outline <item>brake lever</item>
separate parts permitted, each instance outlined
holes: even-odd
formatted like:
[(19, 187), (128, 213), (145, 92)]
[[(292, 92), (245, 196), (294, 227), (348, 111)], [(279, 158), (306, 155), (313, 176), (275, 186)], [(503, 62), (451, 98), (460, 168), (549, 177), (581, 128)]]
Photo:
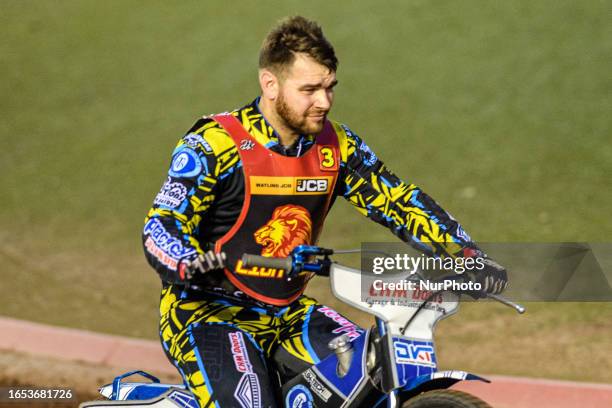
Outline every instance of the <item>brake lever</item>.
[(304, 272), (311, 272), (315, 274), (315, 275), (327, 277), (329, 276), (330, 268), (332, 262), (327, 253), (323, 253), (323, 259), (317, 259), (315, 264), (304, 262), (303, 258), (298, 258), (297, 261), (294, 259), (293, 267), (287, 276), (286, 280), (290, 281), (301, 273)]
[(485, 297), (490, 298), (516, 310), (519, 314), (523, 314), (526, 310), (526, 308), (525, 307), (506, 298), (500, 295), (493, 294), (489, 293), (487, 293)]
[[(482, 291), (477, 291), (474, 293), (478, 293), (478, 297), (475, 297), (468, 292), (462, 292), (468, 295), (473, 297), (474, 299), (485, 298), (489, 298), (505, 305), (512, 308), (517, 312), (521, 314), (525, 313), (526, 309), (525, 307), (504, 297), (500, 295), (489, 293)], [(454, 279), (460, 280), (465, 277), (462, 275)]]

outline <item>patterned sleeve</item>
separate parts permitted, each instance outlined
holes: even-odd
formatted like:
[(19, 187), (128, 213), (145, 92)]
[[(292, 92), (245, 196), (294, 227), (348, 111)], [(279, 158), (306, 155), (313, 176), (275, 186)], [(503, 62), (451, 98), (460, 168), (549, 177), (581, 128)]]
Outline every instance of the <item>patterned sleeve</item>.
[(203, 136), (208, 128), (214, 126), (214, 122), (201, 118), (178, 143), (172, 154), (171, 162), (166, 179), (154, 200), (153, 205), (146, 216), (142, 239), (146, 258), (164, 281), (175, 282), (182, 280), (178, 273), (178, 263), (183, 259), (191, 259), (202, 252), (196, 236), (202, 215), (206, 212), (215, 198), (213, 191), (219, 171), (219, 160), (208, 141)]
[(480, 252), (475, 244), (457, 221), (416, 185), (405, 183), (389, 170), (363, 140), (344, 125), (338, 125), (342, 154), (343, 196), (360, 212), (374, 221), (388, 228), (403, 241), (430, 255), (443, 256), (463, 256), (464, 249), (468, 248)]

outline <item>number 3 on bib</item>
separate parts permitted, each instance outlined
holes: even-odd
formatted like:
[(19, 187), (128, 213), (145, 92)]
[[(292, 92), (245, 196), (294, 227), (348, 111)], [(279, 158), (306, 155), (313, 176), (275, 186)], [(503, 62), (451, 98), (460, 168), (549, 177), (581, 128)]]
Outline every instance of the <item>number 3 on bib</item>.
[(318, 152), (320, 163), (320, 167), (322, 171), (329, 170), (336, 170), (337, 166), (337, 162), (334, 154), (334, 150), (328, 146), (321, 146), (318, 148)]

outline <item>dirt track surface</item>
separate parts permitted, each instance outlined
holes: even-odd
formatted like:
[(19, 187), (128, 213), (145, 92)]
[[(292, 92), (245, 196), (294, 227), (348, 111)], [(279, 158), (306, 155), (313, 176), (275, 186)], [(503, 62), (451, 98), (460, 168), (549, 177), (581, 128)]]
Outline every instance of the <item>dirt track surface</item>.
[[(5, 387), (41, 387), (50, 388), (54, 387), (71, 389), (76, 396), (74, 400), (67, 402), (56, 401), (50, 402), (29, 401), (25, 404), (0, 402), (0, 408), (24, 408), (29, 407), (42, 408), (77, 407), (80, 402), (96, 399), (98, 395), (97, 390), (100, 385), (110, 383), (114, 377), (123, 372), (121, 368), (100, 366), (81, 362), (68, 361), (20, 353), (1, 351), (0, 356), (0, 386)], [(180, 383), (179, 376), (155, 373), (163, 382), (171, 382)]]

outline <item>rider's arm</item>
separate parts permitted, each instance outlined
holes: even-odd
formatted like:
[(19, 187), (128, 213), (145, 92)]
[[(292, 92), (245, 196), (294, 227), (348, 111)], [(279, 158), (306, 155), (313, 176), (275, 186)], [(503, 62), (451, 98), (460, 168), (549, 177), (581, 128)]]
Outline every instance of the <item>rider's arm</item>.
[(365, 143), (345, 125), (334, 125), (339, 138), (342, 158), (341, 167), (340, 192), (358, 211), (374, 221), (389, 228), (399, 238), (424, 252), (441, 256), (463, 256), (465, 247), (479, 252), (478, 248), (456, 220), (418, 187), (404, 182), (391, 172)]
[(197, 238), (199, 224), (202, 217), (210, 207), (215, 198), (214, 189), (219, 175), (224, 169), (223, 151), (213, 150), (214, 143), (209, 143), (217, 138), (215, 132), (220, 132), (210, 120), (200, 119), (178, 143), (172, 155), (172, 159), (166, 179), (155, 199), (152, 207), (146, 217), (142, 238), (146, 259), (165, 282), (180, 282), (186, 278), (179, 273), (179, 262), (182, 260), (191, 261), (207, 249), (201, 248)]

